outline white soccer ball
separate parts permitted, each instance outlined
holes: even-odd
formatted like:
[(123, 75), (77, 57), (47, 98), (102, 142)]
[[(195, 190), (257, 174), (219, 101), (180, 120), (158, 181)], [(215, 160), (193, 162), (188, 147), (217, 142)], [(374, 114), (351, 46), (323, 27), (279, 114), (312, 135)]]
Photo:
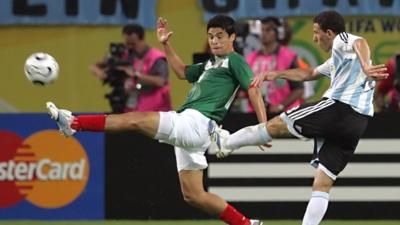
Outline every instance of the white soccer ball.
[(44, 85), (51, 83), (58, 78), (59, 70), (59, 66), (55, 58), (48, 54), (43, 52), (39, 52), (33, 54), (27, 58), (26, 63), (25, 61), (24, 71), (27, 78), (29, 80), (35, 84)]

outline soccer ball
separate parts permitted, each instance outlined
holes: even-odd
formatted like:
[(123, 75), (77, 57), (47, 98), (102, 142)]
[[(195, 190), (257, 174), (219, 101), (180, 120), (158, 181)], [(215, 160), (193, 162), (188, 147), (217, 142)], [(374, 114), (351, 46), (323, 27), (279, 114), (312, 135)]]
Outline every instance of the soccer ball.
[(51, 83), (58, 78), (59, 70), (59, 66), (56, 60), (50, 55), (42, 52), (38, 52), (33, 54), (26, 59), (24, 69), (25, 74), (28, 80), (29, 80), (35, 84), (44, 85)]

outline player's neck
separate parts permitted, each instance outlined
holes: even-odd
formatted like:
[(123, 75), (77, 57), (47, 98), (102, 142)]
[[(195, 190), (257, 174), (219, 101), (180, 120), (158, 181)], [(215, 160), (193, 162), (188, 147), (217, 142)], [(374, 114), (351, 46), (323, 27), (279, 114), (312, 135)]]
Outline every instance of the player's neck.
[(214, 58), (217, 58), (215, 59), (219, 58), (223, 58), (232, 53), (233, 52), (235, 51), (233, 50), (231, 51), (229, 51), (223, 54), (219, 55), (214, 55)]

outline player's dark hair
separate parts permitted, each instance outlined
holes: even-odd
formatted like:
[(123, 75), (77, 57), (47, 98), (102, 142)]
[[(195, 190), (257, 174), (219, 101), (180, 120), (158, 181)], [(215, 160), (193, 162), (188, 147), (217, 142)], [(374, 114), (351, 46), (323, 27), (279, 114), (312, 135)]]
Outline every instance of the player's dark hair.
[(229, 37), (230, 35), (235, 33), (236, 35), (235, 24), (235, 20), (232, 18), (228, 16), (224, 15), (218, 15), (209, 20), (209, 21), (207, 25), (207, 31), (211, 28), (220, 28), (226, 31), (228, 33)]
[(124, 26), (122, 30), (122, 33), (127, 35), (136, 34), (140, 40), (143, 40), (145, 35), (145, 33), (144, 29), (141, 25), (137, 24), (128, 24)]
[(321, 30), (325, 32), (329, 29), (333, 31), (334, 33), (338, 34), (344, 32), (345, 32), (345, 23), (344, 19), (341, 14), (333, 10), (328, 10), (330, 11), (324, 11), (320, 13), (316, 16), (314, 17), (313, 22), (319, 24)]

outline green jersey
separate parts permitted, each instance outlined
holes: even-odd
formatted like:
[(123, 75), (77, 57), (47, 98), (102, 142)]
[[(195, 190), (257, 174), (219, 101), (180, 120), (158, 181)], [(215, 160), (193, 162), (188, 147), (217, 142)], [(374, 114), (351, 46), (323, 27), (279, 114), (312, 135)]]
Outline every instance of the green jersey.
[(188, 108), (196, 109), (204, 115), (218, 122), (222, 121), (235, 97), (236, 93), (240, 87), (247, 91), (254, 76), (251, 70), (243, 57), (235, 52), (233, 52), (223, 57), (214, 57), (205, 62), (188, 66), (185, 71), (186, 78), (193, 86), (189, 93), (185, 102), (177, 111), (180, 112)]

